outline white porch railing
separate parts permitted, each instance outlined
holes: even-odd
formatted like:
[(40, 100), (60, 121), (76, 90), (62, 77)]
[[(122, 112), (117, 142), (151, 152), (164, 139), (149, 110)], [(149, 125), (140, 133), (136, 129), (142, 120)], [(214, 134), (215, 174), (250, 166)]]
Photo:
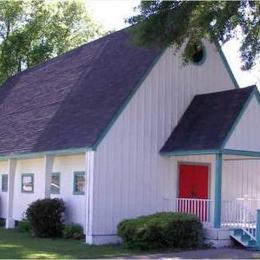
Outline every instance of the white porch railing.
[(187, 213), (196, 215), (200, 220), (200, 221), (204, 223), (208, 223), (212, 221), (211, 217), (213, 212), (213, 201), (210, 199), (199, 199), (181, 198), (177, 198), (175, 199), (164, 199), (164, 211), (169, 211)]
[(257, 205), (259, 204), (260, 200), (248, 199), (237, 199), (235, 200), (226, 200), (222, 201), (222, 205), (221, 224), (222, 227), (237, 228), (241, 228), (247, 231), (249, 235), (256, 239), (256, 234), (257, 212)]

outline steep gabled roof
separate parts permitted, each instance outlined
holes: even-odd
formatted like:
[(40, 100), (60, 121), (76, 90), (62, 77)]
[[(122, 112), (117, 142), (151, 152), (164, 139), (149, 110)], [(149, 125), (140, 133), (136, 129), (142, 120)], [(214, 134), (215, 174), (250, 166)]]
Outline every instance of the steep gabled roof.
[(9, 79), (0, 90), (0, 155), (4, 155), (68, 149), (73, 148), (92, 147), (97, 141), (103, 130), (107, 127), (113, 116), (120, 108), (124, 102), (128, 98), (149, 68), (160, 54), (161, 50), (155, 48), (149, 49), (137, 47), (130, 43), (127, 30), (122, 30), (82, 46), (32, 69), (23, 72)]
[(221, 149), (223, 144), (239, 115), (252, 95), (256, 90), (256, 86), (253, 86), (245, 88), (237, 89), (220, 92), (205, 94), (195, 96), (191, 103), (183, 115), (181, 119), (162, 148), (160, 152), (164, 154), (171, 154), (190, 151), (208, 151)]

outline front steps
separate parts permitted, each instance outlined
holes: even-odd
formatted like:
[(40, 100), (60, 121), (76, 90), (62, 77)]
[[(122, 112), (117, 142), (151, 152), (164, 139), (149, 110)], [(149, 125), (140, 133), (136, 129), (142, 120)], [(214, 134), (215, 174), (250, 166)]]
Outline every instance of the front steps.
[(252, 250), (258, 250), (256, 242), (256, 240), (246, 229), (242, 228), (237, 228), (233, 230), (232, 229), (232, 234), (230, 236), (240, 244), (246, 248)]

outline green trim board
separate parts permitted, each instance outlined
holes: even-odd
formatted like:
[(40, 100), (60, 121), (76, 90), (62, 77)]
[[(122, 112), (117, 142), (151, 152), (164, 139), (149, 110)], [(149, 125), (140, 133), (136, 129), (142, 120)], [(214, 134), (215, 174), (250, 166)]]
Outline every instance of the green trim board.
[(184, 151), (177, 151), (164, 153), (162, 152), (159, 153), (163, 156), (179, 156), (196, 155), (202, 155), (211, 154), (215, 154), (219, 152), (219, 150), (186, 150), (188, 151), (182, 150)]
[[(21, 192), (24, 193), (34, 193), (34, 174), (32, 173), (24, 173), (22, 174), (21, 175)], [(26, 182), (24, 182), (25, 178), (31, 179), (30, 180), (30, 182), (28, 179), (27, 183), (28, 189), (27, 191), (24, 187), (26, 184)], [(30, 187), (30, 185), (31, 186), (31, 190)], [(28, 184), (29, 182), (29, 186)], [(30, 184), (31, 182), (31, 185)]]
[(228, 73), (235, 87), (236, 88), (240, 88), (238, 83), (234, 75), (228, 62), (226, 58), (218, 41), (216, 39), (214, 42), (217, 48), (218, 53), (219, 53), (221, 58)]
[[(259, 102), (259, 93), (256, 86), (255, 85), (255, 89), (248, 98), (245, 104), (244, 104), (242, 109), (237, 117), (234, 122), (229, 132), (225, 138), (221, 146), (221, 150), (222, 148), (223, 150), (227, 143), (241, 119), (245, 112), (248, 107), (248, 106), (253, 98), (254, 97), (256, 97), (258, 102)], [(260, 103), (259, 104), (260, 106)]]
[(2, 174), (1, 177), (1, 192), (8, 192), (8, 174)]
[[(60, 179), (60, 174), (61, 176), (60, 172), (52, 172), (51, 175), (51, 182), (50, 193), (53, 194), (60, 194), (60, 189), (61, 187), (60, 182), (61, 184)], [(53, 177), (58, 179), (55, 179), (58, 180), (58, 183), (55, 183), (55, 180), (54, 181)]]
[(16, 154), (12, 155), (0, 156), (0, 161), (5, 161), (9, 159), (28, 159), (40, 157), (43, 157), (47, 155), (61, 155), (59, 156), (65, 155), (69, 155), (81, 153), (84, 153), (88, 151), (92, 151), (93, 149), (90, 147), (85, 147), (81, 148), (73, 148), (61, 150), (47, 151), (38, 152), (32, 153)]
[(257, 209), (256, 220), (256, 246), (259, 251), (260, 249), (260, 209)]
[(224, 155), (238, 155), (252, 157), (260, 157), (260, 151), (249, 151), (241, 150), (223, 149), (218, 149), (216, 150), (198, 150), (190, 151), (192, 150), (186, 151), (179, 151), (168, 153), (159, 153), (163, 156), (181, 156), (198, 155), (205, 155), (222, 153)]
[[(86, 182), (85, 172), (83, 171), (75, 171), (73, 174), (73, 194), (76, 195), (84, 195), (85, 193), (85, 180)], [(83, 186), (83, 190), (77, 190), (81, 187), (78, 187), (78, 184), (76, 182), (78, 177), (79, 179), (80, 177), (84, 177)]]
[(221, 152), (226, 155), (236, 155), (241, 156), (256, 157), (260, 157), (260, 151), (252, 151), (238, 150), (226, 149), (222, 149)]

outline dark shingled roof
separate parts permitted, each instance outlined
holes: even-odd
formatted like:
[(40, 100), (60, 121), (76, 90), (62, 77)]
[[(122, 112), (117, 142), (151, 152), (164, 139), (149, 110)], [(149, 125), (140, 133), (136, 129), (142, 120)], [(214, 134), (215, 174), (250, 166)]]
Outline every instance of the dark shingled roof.
[(156, 48), (148, 49), (137, 47), (130, 43), (128, 30), (122, 30), (82, 46), (36, 67), (23, 72), (9, 79), (0, 89), (0, 155), (4, 155), (59, 150), (74, 148), (92, 147), (96, 142), (113, 117), (134, 90), (146, 72), (162, 51)]
[(243, 107), (252, 93), (256, 90), (255, 86), (245, 88), (237, 89), (220, 92), (199, 95), (195, 96), (191, 103), (182, 117), (180, 121), (160, 151), (162, 153), (169, 153), (186, 151), (207, 150), (213, 150), (221, 148), (224, 141)]

